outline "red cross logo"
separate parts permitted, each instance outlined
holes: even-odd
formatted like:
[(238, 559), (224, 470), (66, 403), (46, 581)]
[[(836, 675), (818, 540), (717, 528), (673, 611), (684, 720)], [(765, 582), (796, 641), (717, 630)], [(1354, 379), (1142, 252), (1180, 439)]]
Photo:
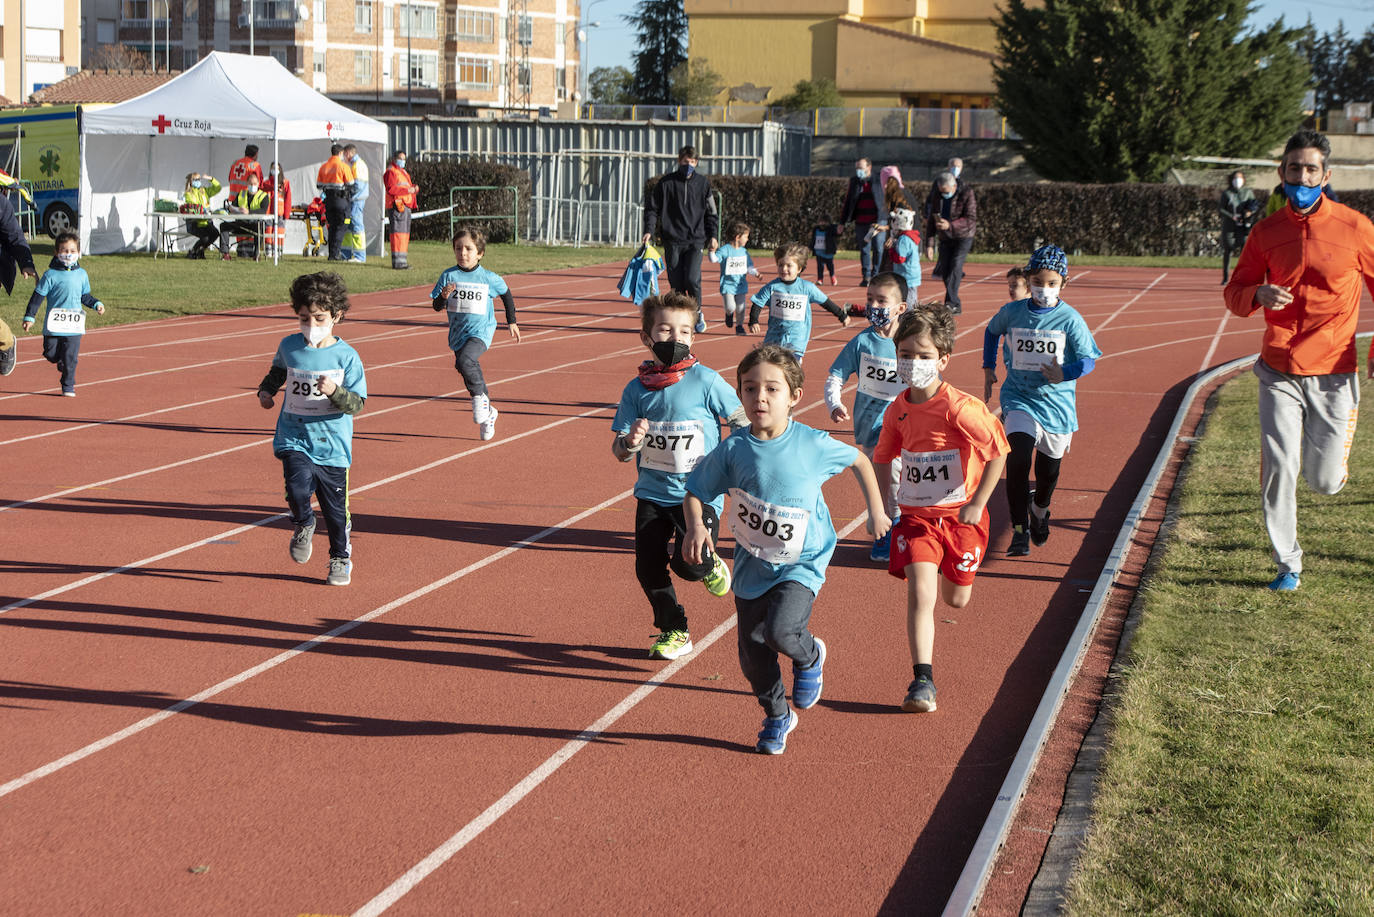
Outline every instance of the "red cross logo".
[(326, 127), (326, 136), (332, 137), (333, 126), (331, 122), (327, 122)]
[(161, 134), (165, 133), (165, 129), (173, 124), (165, 116), (160, 114), (157, 118), (151, 121), (152, 125), (158, 128), (158, 133)]

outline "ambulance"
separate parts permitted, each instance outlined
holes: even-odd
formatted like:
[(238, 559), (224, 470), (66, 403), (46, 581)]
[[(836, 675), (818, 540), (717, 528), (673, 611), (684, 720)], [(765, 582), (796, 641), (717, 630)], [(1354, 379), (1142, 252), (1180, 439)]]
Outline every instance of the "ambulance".
[(28, 183), (32, 194), (38, 229), (54, 237), (65, 230), (75, 230), (78, 222), (80, 169), (79, 124), (82, 105), (47, 105), (0, 111), (0, 168), (16, 178)]

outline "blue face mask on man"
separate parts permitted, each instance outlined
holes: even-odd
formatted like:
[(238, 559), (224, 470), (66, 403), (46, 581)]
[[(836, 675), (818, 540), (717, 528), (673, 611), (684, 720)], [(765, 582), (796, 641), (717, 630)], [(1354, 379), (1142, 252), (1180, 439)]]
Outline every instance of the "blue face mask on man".
[(679, 163), (678, 170), (679, 174), (685, 178), (689, 178), (695, 173), (695, 166), (689, 163)]
[(956, 192), (951, 190), (952, 191), (942, 191), (941, 194), (942, 198), (948, 200), (954, 196)]
[(1300, 210), (1304, 210), (1316, 203), (1323, 190), (1322, 186), (1308, 186), (1284, 182), (1283, 187), (1286, 196), (1293, 206)]

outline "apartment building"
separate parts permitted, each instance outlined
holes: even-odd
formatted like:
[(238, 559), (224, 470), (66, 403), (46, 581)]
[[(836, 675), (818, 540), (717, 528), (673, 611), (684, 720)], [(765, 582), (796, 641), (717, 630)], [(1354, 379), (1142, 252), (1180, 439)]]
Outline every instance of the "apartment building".
[(184, 70), (212, 50), (271, 55), (318, 91), (367, 114), (471, 113), (550, 110), (571, 98), (576, 85), (578, 0), (216, 0), (85, 0), (88, 54), (98, 44), (122, 43), (144, 52), (158, 66)]
[(76, 72), (80, 63), (80, 0), (0, 0), (0, 95), (15, 103), (22, 103), (33, 91), (58, 82)]

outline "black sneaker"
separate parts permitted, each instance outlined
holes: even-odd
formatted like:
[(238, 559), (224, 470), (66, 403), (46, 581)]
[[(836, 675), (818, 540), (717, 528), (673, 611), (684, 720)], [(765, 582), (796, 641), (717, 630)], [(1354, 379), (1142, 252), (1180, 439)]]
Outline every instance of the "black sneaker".
[(1038, 518), (1032, 510), (1029, 520), (1029, 530), (1031, 543), (1037, 547), (1045, 544), (1050, 536), (1050, 511), (1046, 509), (1043, 517)]
[(953, 303), (945, 303), (945, 306), (951, 314), (957, 315), (962, 313), (962, 309), (961, 304)]
[(1030, 532), (1022, 527), (1018, 526), (1013, 529), (1013, 534), (1010, 545), (1007, 552), (1008, 556), (1027, 556), (1030, 552)]
[(10, 347), (0, 352), (0, 376), (5, 376), (11, 374), (15, 368), (17, 357), (17, 339), (12, 342)]
[(931, 679), (923, 676), (911, 682), (906, 695), (901, 705), (902, 709), (907, 712), (933, 712), (937, 709), (936, 698), (936, 689)]
[(732, 328), (734, 325), (734, 318), (733, 313), (728, 313), (725, 318), (725, 326), (728, 328)]
[(865, 277), (860, 282), (859, 286), (863, 287), (867, 287), (870, 282), (869, 278)]

